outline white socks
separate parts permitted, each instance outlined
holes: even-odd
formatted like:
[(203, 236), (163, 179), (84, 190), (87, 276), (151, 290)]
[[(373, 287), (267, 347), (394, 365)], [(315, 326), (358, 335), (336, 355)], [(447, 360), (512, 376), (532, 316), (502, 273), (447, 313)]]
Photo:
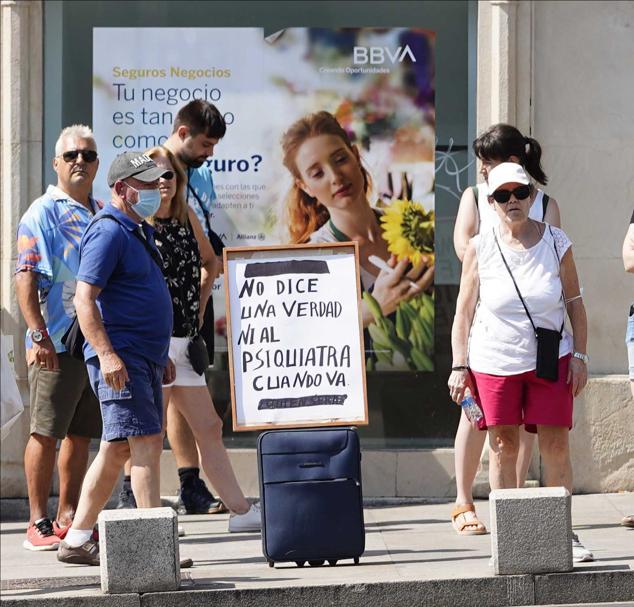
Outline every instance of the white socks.
[(75, 529), (71, 527), (68, 531), (66, 537), (64, 538), (64, 542), (73, 548), (82, 546), (86, 542), (91, 539), (92, 534), (93, 530), (91, 529), (85, 530)]

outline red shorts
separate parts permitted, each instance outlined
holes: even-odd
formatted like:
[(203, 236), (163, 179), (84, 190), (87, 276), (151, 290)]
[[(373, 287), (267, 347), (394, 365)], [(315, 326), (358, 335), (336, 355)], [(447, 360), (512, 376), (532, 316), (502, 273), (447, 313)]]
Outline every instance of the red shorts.
[(559, 358), (559, 379), (555, 382), (536, 377), (534, 370), (515, 375), (503, 376), (475, 372), (471, 372), (476, 388), (475, 396), (483, 411), (484, 418), (479, 425), (480, 429), (485, 429), (489, 426), (524, 424), (527, 431), (535, 434), (537, 425), (572, 427), (573, 402), (572, 384), (566, 383), (571, 354)]

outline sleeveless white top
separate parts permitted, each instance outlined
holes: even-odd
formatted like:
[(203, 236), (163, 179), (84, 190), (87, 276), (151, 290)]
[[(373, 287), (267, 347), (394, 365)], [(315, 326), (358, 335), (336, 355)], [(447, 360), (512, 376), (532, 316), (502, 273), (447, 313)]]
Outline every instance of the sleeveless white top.
[[(487, 193), (488, 189), (486, 183), (481, 183), (477, 185), (478, 197), (477, 204), (479, 215), (479, 231), (480, 233), (494, 225), (498, 225), (499, 218), (495, 210), (488, 201)], [(542, 222), (543, 220), (543, 200), (544, 192), (537, 188), (537, 193), (534, 201), (529, 210), (529, 218)]]
[[(503, 253), (515, 279), (536, 327), (542, 327), (559, 331), (562, 326), (565, 310), (559, 272), (561, 259), (572, 243), (561, 229), (546, 225), (542, 239), (528, 250), (520, 251), (512, 249), (503, 243), (497, 225), (485, 229), (473, 238), (478, 262), (478, 271), (480, 283), (479, 302), (472, 325), (469, 342), (468, 364), (474, 371), (503, 376), (514, 375), (535, 369), (537, 344), (533, 329), (494, 240), (494, 229)], [(564, 329), (559, 351), (560, 358), (571, 352), (573, 347), (572, 336)]]

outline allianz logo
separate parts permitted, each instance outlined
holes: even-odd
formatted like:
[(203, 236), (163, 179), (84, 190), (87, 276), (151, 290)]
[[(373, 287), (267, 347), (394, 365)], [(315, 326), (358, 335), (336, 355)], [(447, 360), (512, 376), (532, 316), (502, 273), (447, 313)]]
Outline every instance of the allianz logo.
[(399, 46), (393, 51), (389, 47), (369, 46), (371, 47), (357, 46), (353, 47), (353, 60), (354, 64), (382, 64), (389, 61), (393, 64), (403, 62), (407, 56), (412, 62), (416, 62), (416, 59), (408, 44), (404, 47)]

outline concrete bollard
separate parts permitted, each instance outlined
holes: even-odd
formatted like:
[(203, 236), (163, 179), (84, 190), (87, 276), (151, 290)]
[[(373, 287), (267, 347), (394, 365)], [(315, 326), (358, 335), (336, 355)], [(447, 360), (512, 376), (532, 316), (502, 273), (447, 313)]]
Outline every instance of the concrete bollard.
[(177, 516), (173, 509), (168, 507), (157, 508), (127, 509), (102, 511), (99, 518), (101, 588), (104, 593), (128, 593), (177, 590), (180, 585), (180, 566), (177, 525)]
[(571, 494), (563, 487), (512, 489), (493, 490), (489, 495), (493, 565), (495, 574), (528, 574), (558, 572), (567, 572), (573, 569), (572, 551)]

